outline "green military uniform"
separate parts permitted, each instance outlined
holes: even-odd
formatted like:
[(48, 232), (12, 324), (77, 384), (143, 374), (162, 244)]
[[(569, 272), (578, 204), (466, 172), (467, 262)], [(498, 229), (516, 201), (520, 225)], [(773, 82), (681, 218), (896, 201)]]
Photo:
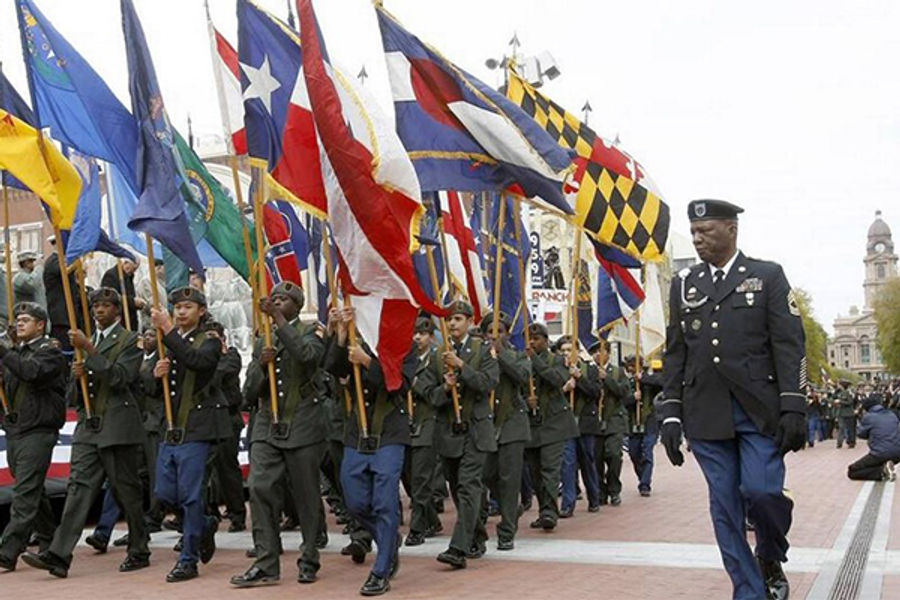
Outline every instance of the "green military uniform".
[(560, 482), (562, 454), (566, 441), (578, 437), (578, 427), (567, 398), (561, 389), (570, 376), (563, 357), (552, 353), (548, 349), (532, 355), (531, 360), (538, 406), (531, 418), (531, 439), (526, 446), (525, 457), (530, 469), (532, 483), (538, 498), (541, 521), (546, 523), (545, 528), (554, 528), (560, 514), (557, 499)]
[(837, 447), (840, 448), (846, 439), (849, 448), (855, 447), (856, 441), (856, 415), (857, 403), (854, 395), (849, 389), (843, 388), (835, 392), (836, 418), (838, 425)]
[[(525, 445), (531, 438), (526, 401), (531, 371), (531, 361), (524, 352), (516, 351), (507, 342), (497, 354), (500, 375), (498, 384), (494, 391), (494, 421), (497, 451), (488, 453), (485, 464), (483, 479), (493, 498), (497, 500), (501, 519), (497, 526), (498, 543), (512, 543), (518, 528), (518, 510)], [(488, 539), (485, 527), (488, 511), (486, 497), (483, 502), (479, 527), (476, 533), (476, 538)]]
[(455, 417), (453, 412), (452, 395), (444, 387), (444, 360), (435, 359), (420, 373), (415, 385), (415, 393), (429, 399), (437, 411), (434, 435), (434, 449), (442, 459), (445, 476), (449, 483), (458, 514), (449, 548), (464, 554), (470, 551), (477, 522), (480, 516), (483, 471), (486, 453), (496, 452), (497, 446), (488, 397), (499, 381), (499, 367), (488, 346), (481, 340), (468, 336), (460, 343), (455, 344), (456, 353), (464, 364), (457, 374), (457, 388), (463, 429), (454, 428)]
[(283, 505), (282, 482), (286, 475), (289, 479), (304, 541), (302, 555), (298, 562), (301, 567), (317, 571), (320, 565), (319, 552), (314, 542), (321, 528), (324, 515), (319, 494), (319, 468), (326, 448), (327, 422), (326, 408), (317, 381), (317, 372), (325, 347), (315, 324), (303, 324), (297, 317), (289, 323), (275, 330), (274, 348), (277, 354), (274, 360), (280, 431), (273, 431), (268, 368), (257, 360), (263, 344), (257, 343), (253, 360), (248, 369), (245, 389), (248, 399), (258, 399), (258, 412), (254, 420), (251, 445), (249, 485), (252, 511), (254, 509), (253, 529), (257, 558), (254, 566), (273, 578), (280, 575), (280, 517)]
[(329, 489), (326, 499), (334, 510), (335, 515), (341, 525), (347, 520), (346, 509), (340, 478), (340, 471), (344, 445), (345, 424), (347, 413), (343, 388), (332, 375), (323, 369), (320, 369), (320, 385), (325, 400), (326, 412), (328, 419), (328, 431), (327, 460), (323, 462), (323, 472), (329, 484)]
[(4, 386), (12, 414), (4, 416), (3, 426), (6, 439), (8, 464), (15, 481), (9, 521), (0, 538), (0, 568), (14, 568), (18, 557), (25, 549), (31, 531), (48, 540), (53, 531), (53, 517), (48, 500), (44, 492), (44, 483), (60, 428), (65, 423), (65, 399), (66, 358), (49, 337), (45, 336), (19, 345), (13, 349), (1, 348)]
[[(144, 560), (151, 554), (147, 544), (149, 538), (142, 508), (143, 500), (138, 465), (144, 431), (135, 385), (142, 360), (142, 351), (137, 345), (138, 336), (117, 323), (104, 331), (95, 332), (93, 341), (96, 352), (86, 357), (84, 363), (93, 418), (87, 422), (79, 381), (73, 378), (69, 390), (78, 407), (79, 417), (73, 437), (70, 473), (65, 504), (60, 522), (48, 551), (67, 566), (71, 563), (73, 550), (79, 540), (89, 512), (104, 480), (108, 476), (114, 497), (123, 510), (129, 527), (128, 556)], [(91, 425), (99, 420), (99, 429)]]
[[(410, 535), (412, 542), (407, 538), (407, 545), (416, 545), (418, 536), (431, 535), (442, 527), (432, 500), (433, 490), (433, 479), (437, 455), (433, 446), (435, 422), (435, 410), (428, 397), (411, 389), (413, 404), (413, 416), (411, 424), (411, 443), (407, 453), (406, 463), (408, 472), (409, 489), (412, 505), (410, 521)], [(415, 375), (417, 379), (433, 362), (441, 359), (435, 348), (417, 358)]]
[(605, 370), (606, 376), (601, 382), (602, 386), (600, 403), (602, 407), (601, 416), (601, 433), (597, 435), (596, 452), (596, 460), (600, 492), (600, 504), (606, 504), (608, 498), (617, 503), (622, 490), (621, 476), (624, 435), (628, 429), (628, 419), (624, 401), (630, 395), (634, 395), (625, 370), (609, 364), (598, 368)]

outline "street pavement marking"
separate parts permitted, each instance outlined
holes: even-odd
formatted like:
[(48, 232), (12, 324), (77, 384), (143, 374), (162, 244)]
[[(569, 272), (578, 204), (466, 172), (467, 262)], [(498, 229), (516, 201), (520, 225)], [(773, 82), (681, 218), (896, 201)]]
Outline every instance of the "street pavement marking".
[[(887, 559), (888, 555), (887, 547), (890, 530), (891, 514), (895, 488), (895, 482), (888, 482), (883, 485), (884, 490), (867, 561), (867, 568), (861, 585), (859, 597), (864, 599), (880, 597), (882, 590), (883, 576), (888, 566)], [(897, 563), (893, 562), (894, 567), (900, 567)]]

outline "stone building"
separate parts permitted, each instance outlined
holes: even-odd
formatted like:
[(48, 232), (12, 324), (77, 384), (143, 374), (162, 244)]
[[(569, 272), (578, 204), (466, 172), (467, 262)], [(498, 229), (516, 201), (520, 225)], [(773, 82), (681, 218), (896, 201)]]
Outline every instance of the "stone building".
[(877, 328), (874, 316), (874, 303), (880, 289), (890, 279), (898, 276), (898, 257), (895, 251), (890, 228), (882, 218), (881, 211), (876, 211), (875, 219), (867, 233), (866, 253), (863, 261), (865, 266), (864, 293), (864, 305), (862, 310), (855, 306), (851, 307), (847, 316), (839, 315), (833, 323), (834, 336), (828, 345), (828, 359), (831, 366), (843, 369), (858, 375), (867, 380), (886, 376), (886, 370), (876, 344)]

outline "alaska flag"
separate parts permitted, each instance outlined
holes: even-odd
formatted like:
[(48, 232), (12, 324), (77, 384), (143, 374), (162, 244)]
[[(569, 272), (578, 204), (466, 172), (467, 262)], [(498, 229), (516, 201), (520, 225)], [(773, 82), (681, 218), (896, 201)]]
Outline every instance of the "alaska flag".
[(122, 17), (129, 74), (129, 85), (132, 101), (132, 111), (139, 126), (139, 142), (137, 146), (136, 179), (140, 192), (139, 201), (128, 223), (131, 229), (148, 234), (157, 239), (198, 274), (203, 272), (203, 266), (192, 238), (185, 210), (184, 194), (190, 194), (184, 175), (176, 161), (174, 136), (166, 112), (142, 29), (131, 0), (121, 0)]
[[(35, 111), (42, 127), (50, 127), (50, 136), (86, 155), (115, 163), (133, 189), (138, 190), (135, 164), (138, 157), (138, 127), (132, 116), (93, 69), (56, 30), (31, 0), (17, 0), (19, 24), (25, 60)], [(131, 44), (127, 44), (131, 57)]]
[[(521, 217), (516, 211), (517, 205), (512, 198), (504, 194), (491, 194), (489, 200), (488, 242), (484, 249), (484, 254), (489, 282), (489, 292), (492, 306), (497, 306), (493, 297), (495, 284), (494, 280), (497, 239), (501, 240), (502, 249), (500, 300), (500, 310), (510, 316), (513, 322), (510, 338), (510, 342), (519, 350), (524, 349), (524, 329), (532, 320), (527, 305), (521, 294), (522, 286), (520, 260), (527, 266), (531, 250), (529, 236), (521, 221)], [(476, 201), (473, 213), (473, 230), (480, 225), (474, 221), (481, 219), (481, 202)], [(498, 235), (500, 202), (506, 202), (504, 225)]]
[[(5, 110), (11, 114), (24, 122), (34, 126), (35, 122), (35, 118), (33, 112), (21, 96), (0, 70), (0, 109)], [(7, 171), (2, 172), (2, 180), (4, 185), (23, 190), (29, 190), (26, 186)]]
[(528, 196), (536, 196), (569, 215), (573, 212), (564, 194), (565, 179), (571, 170), (573, 153), (563, 148), (525, 112), (502, 95), (455, 65), (401, 26), (395, 18), (378, 5), (377, 13), (394, 100), (397, 131), (412, 160), (424, 191), (434, 191), (450, 189), (473, 191), (501, 191), (507, 189)]

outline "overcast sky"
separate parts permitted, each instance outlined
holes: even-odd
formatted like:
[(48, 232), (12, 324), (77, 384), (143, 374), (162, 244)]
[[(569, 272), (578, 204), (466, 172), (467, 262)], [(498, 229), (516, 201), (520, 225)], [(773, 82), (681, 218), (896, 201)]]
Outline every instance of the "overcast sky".
[[(644, 1), (546, 0), (385, 0), (385, 6), (409, 29), (442, 51), (444, 55), (492, 85), (499, 83), (498, 74), (484, 67), (486, 57), (501, 57), (515, 31), (526, 55), (550, 51), (563, 73), (542, 90), (574, 113), (589, 99), (594, 109), (590, 124), (607, 138), (620, 137), (622, 146), (644, 164), (673, 211), (673, 229), (687, 234), (686, 204), (695, 197), (724, 198), (743, 206), (739, 244), (748, 255), (782, 262), (792, 283), (812, 293), (817, 316), (830, 331), (833, 317), (862, 302), (863, 257), (866, 231), (878, 208), (894, 231), (900, 236), (900, 80), (896, 75), (900, 49), (900, 3), (890, 0), (843, 1), (831, 0), (725, 2), (718, 0)], [(136, 0), (171, 120), (183, 131), (190, 112), (196, 134), (221, 132), (202, 0)], [(96, 69), (128, 107), (127, 76), (118, 0), (36, 0), (43, 12)], [(319, 0), (315, 3), (331, 58), (354, 76), (364, 63), (370, 77), (367, 84), (390, 112), (390, 98), (379, 35), (371, 0)], [(0, 0), (0, 57), (7, 77), (27, 96), (13, 0)], [(233, 0), (209, 0), (215, 25), (236, 45), (236, 20)], [(259, 0), (260, 4), (286, 19), (286, 0)]]

